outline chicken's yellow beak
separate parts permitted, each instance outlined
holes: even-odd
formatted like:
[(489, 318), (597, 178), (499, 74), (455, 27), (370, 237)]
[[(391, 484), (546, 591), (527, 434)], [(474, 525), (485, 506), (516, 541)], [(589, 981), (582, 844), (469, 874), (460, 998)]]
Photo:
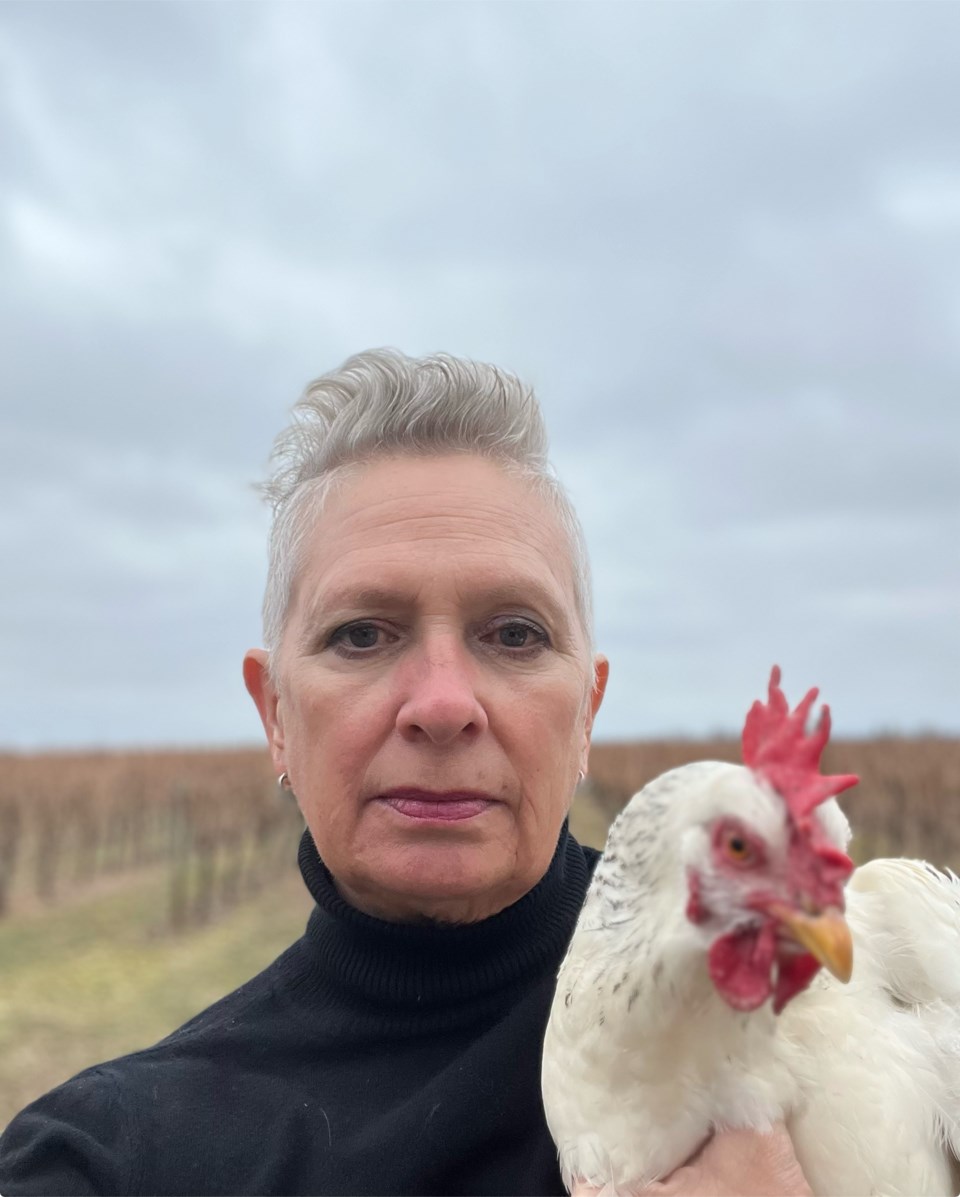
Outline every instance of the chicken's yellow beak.
[(818, 914), (808, 914), (777, 902), (769, 908), (769, 913), (782, 925), (789, 935), (808, 951), (824, 967), (841, 982), (846, 983), (851, 979), (853, 960), (853, 945), (849, 927), (841, 911), (837, 907), (828, 908)]

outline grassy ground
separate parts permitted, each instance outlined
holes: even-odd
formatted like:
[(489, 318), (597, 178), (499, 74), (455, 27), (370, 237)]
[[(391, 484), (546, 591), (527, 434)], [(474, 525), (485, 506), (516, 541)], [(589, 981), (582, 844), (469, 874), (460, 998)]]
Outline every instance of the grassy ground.
[(0, 1128), (30, 1100), (89, 1065), (154, 1042), (260, 970), (301, 933), (311, 904), (298, 873), (292, 871), (211, 926), (175, 937), (160, 931), (167, 884), (161, 873), (142, 873), (127, 879), (126, 885), (69, 906), (0, 922)]
[(570, 831), (581, 844), (602, 849), (605, 843), (610, 821), (609, 815), (605, 813), (601, 806), (595, 803), (591, 797), (588, 783), (577, 793), (570, 815)]

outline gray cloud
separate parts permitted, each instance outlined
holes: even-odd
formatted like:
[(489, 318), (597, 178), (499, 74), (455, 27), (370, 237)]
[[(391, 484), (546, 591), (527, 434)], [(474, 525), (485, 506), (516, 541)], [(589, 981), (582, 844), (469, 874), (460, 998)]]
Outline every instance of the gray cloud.
[(256, 639), (267, 520), (251, 492), (287, 408), (306, 380), (367, 345), (394, 344), (414, 353), (443, 348), (501, 362), (535, 382), (545, 405), (558, 464), (578, 503), (595, 559), (599, 643), (615, 662), (601, 736), (732, 728), (778, 658), (797, 690), (819, 681), (843, 729), (960, 727), (960, 566), (960, 166), (955, 127), (960, 9), (953, 5), (529, 4), (105, 5), (76, 3), (0, 7), (0, 388), (0, 552), (8, 566), (0, 606), (2, 744), (216, 740), (256, 737), (257, 720), (239, 685), (239, 654)]

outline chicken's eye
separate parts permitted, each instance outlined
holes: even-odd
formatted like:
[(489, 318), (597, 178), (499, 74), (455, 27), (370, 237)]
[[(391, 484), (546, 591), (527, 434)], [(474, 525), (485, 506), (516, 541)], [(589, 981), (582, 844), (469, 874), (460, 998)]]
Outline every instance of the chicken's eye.
[(751, 869), (764, 867), (766, 859), (765, 845), (761, 837), (746, 827), (739, 820), (722, 818), (711, 826), (711, 845), (713, 858), (720, 867), (731, 866), (741, 869)]
[(730, 832), (726, 837), (724, 846), (729, 859), (738, 864), (746, 864), (752, 862), (754, 854), (752, 847), (748, 841), (742, 834), (735, 832)]

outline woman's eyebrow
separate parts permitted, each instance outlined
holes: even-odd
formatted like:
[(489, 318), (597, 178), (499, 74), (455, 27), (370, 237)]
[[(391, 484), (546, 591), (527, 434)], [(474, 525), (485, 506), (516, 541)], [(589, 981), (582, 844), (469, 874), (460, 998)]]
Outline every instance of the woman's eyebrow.
[(313, 597), (306, 610), (306, 624), (311, 625), (324, 622), (332, 616), (345, 613), (390, 610), (412, 605), (413, 598), (398, 591), (379, 586), (362, 586), (357, 588), (344, 587), (329, 591), (322, 591)]
[(479, 605), (489, 606), (510, 605), (519, 605), (543, 610), (545, 614), (555, 619), (566, 619), (565, 605), (555, 592), (538, 580), (530, 580), (519, 580), (496, 584), (489, 587), (478, 586), (472, 593), (472, 599)]
[[(313, 622), (329, 617), (330, 612), (348, 611), (393, 610), (417, 606), (416, 592), (379, 586), (361, 586), (357, 588), (346, 586), (318, 594), (308, 607), (308, 621)], [(516, 605), (541, 609), (552, 619), (566, 621), (565, 603), (552, 589), (536, 579), (515, 579), (486, 586), (482, 584), (470, 589), (470, 606), (489, 607)]]

